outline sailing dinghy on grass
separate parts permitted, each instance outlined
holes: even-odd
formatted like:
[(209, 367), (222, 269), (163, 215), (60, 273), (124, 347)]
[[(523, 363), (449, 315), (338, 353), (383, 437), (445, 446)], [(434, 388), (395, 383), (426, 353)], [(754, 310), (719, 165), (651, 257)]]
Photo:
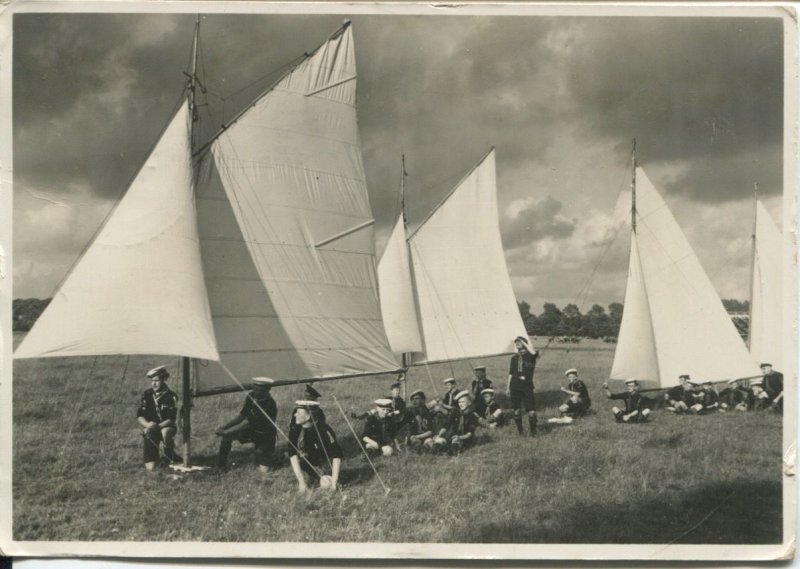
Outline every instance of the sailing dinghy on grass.
[(186, 100), (182, 102), (146, 162), (87, 250), (78, 260), (49, 305), (15, 353), (16, 358), (53, 357), (107, 354), (154, 354), (183, 356), (184, 457), (188, 460), (189, 414), (191, 396), (241, 390), (251, 377), (268, 375), (282, 384), (399, 371), (386, 337), (379, 305), (372, 219), (361, 155), (355, 105), (356, 69), (351, 26), (347, 23), (197, 151), (192, 150), (198, 21), (195, 30), (195, 56)]
[(748, 342), (751, 353), (756, 362), (771, 362), (776, 370), (783, 370), (782, 346), (783, 342), (782, 275), (782, 259), (783, 243), (781, 233), (761, 201), (755, 199), (755, 228), (753, 236), (753, 252), (751, 298)]
[(411, 362), (420, 364), (479, 358), (515, 352), (513, 340), (517, 335), (527, 337), (508, 274), (498, 222), (495, 152), (493, 147), (413, 232), (408, 233), (403, 211), (396, 222), (378, 266), (381, 307), (388, 338), (393, 351), (397, 355), (412, 353)]
[(661, 196), (642, 170), (634, 162), (632, 225), (629, 270), (622, 320), (610, 377), (621, 389), (621, 381), (634, 378), (640, 380), (644, 389), (667, 388), (678, 384), (678, 375), (689, 374), (693, 381), (717, 381), (760, 376), (760, 371), (747, 349), (693, 250)]

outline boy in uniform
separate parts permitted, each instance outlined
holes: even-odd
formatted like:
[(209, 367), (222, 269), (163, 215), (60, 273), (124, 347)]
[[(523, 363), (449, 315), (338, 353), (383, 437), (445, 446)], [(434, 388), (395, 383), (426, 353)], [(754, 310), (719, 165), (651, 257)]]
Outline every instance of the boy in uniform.
[(448, 413), (454, 409), (456, 405), (454, 398), (458, 391), (455, 385), (455, 378), (451, 377), (444, 379), (443, 382), (447, 390), (441, 399), (440, 406)]
[(719, 395), (714, 388), (712, 382), (706, 381), (699, 390), (694, 393), (695, 398), (695, 402), (690, 408), (690, 412), (697, 414), (706, 414), (716, 411), (719, 407)]
[(585, 415), (591, 407), (591, 402), (587, 387), (583, 381), (578, 378), (578, 370), (573, 368), (566, 371), (565, 374), (568, 380), (568, 385), (560, 389), (567, 394), (569, 398), (558, 409), (564, 417), (576, 418)]
[(693, 394), (693, 386), (690, 380), (690, 376), (686, 374), (679, 376), (679, 385), (673, 387), (665, 393), (666, 410), (675, 413), (684, 413), (689, 411), (690, 406), (695, 405), (695, 398)]
[(174, 438), (177, 431), (176, 422), (178, 407), (178, 399), (176, 394), (167, 387), (166, 382), (170, 375), (164, 366), (159, 366), (147, 372), (146, 376), (151, 382), (151, 388), (146, 390), (142, 395), (137, 412), (137, 421), (143, 429), (143, 455), (145, 468), (149, 471), (154, 471), (160, 455), (160, 443), (163, 442), (165, 458), (174, 463), (182, 461), (181, 457), (176, 454), (174, 448)]
[(753, 408), (755, 402), (752, 391), (740, 381), (733, 381), (731, 386), (725, 388), (719, 394), (719, 399), (720, 403), (719, 408), (723, 412), (731, 410), (747, 411)]
[(227, 461), (234, 440), (244, 444), (251, 442), (255, 443), (256, 459), (259, 469), (263, 473), (267, 473), (273, 464), (277, 430), (275, 424), (277, 413), (277, 405), (270, 392), (275, 380), (265, 377), (257, 377), (252, 379), (253, 389), (247, 394), (242, 409), (236, 417), (224, 425), (215, 430), (215, 434), (221, 437), (217, 467), (223, 470), (227, 468)]
[[(289, 456), (291, 466), (298, 483), (298, 490), (301, 494), (307, 491), (309, 482), (317, 481), (322, 489), (333, 490), (337, 488), (343, 454), (333, 430), (321, 417), (319, 402), (307, 400), (295, 401), (294, 415), (295, 421), (300, 427), (290, 435)], [(330, 475), (323, 474), (330, 467)]]
[[(315, 402), (318, 402), (322, 395), (310, 384), (305, 384), (304, 391), (304, 396), (303, 400)], [(296, 421), (295, 417), (296, 407), (291, 414), (288, 429), (289, 437), (294, 432), (298, 431), (301, 427)], [(325, 422), (326, 418), (321, 406), (317, 406), (317, 410), (316, 412), (319, 416), (321, 421)]]
[(602, 385), (608, 399), (623, 400), (626, 408), (622, 410), (615, 406), (611, 409), (617, 422), (626, 423), (642, 423), (647, 421), (650, 411), (648, 404), (650, 402), (639, 393), (639, 384), (637, 380), (632, 379), (625, 382), (627, 391), (616, 394), (611, 394), (607, 382)]
[(381, 454), (388, 457), (393, 455), (393, 446), (396, 433), (396, 425), (393, 419), (390, 415), (392, 411), (392, 399), (378, 399), (374, 401), (375, 408), (374, 412), (369, 413), (366, 419), (362, 435), (362, 441), (367, 451), (377, 454)]
[(455, 398), (458, 408), (453, 410), (450, 415), (446, 426), (442, 428), (434, 442), (435, 446), (441, 450), (447, 449), (451, 454), (457, 454), (474, 443), (476, 429), (479, 423), (479, 419), (472, 406), (469, 391), (460, 391)]
[(484, 402), (484, 411), (482, 415), (478, 415), (485, 421), (489, 428), (495, 428), (505, 426), (505, 419), (501, 408), (494, 398), (495, 391), (491, 388), (483, 389), (480, 395)]
[(486, 366), (480, 365), (473, 368), (473, 370), (475, 377), (471, 384), (471, 394), (474, 404), (475, 410), (479, 416), (483, 417), (485, 412), (485, 404), (482, 395), (484, 390), (492, 388), (492, 381), (486, 377)]
[(514, 414), (514, 419), (519, 434), (523, 436), (522, 412), (527, 413), (529, 425), (528, 435), (533, 437), (536, 433), (537, 419), (535, 408), (533, 377), (538, 356), (538, 352), (529, 350), (528, 340), (520, 335), (514, 341), (518, 353), (513, 355), (510, 362), (507, 388)]
[(425, 401), (426, 397), (422, 390), (418, 390), (409, 395), (412, 405), (409, 411), (410, 418), (410, 432), (407, 440), (409, 445), (416, 450), (420, 450), (423, 448), (431, 449), (433, 446), (433, 438), (435, 426), (434, 416), (428, 408)]
[(765, 362), (760, 364), (761, 370), (764, 375), (762, 385), (764, 390), (767, 394), (772, 409), (782, 413), (783, 409), (783, 374), (774, 370), (771, 363)]

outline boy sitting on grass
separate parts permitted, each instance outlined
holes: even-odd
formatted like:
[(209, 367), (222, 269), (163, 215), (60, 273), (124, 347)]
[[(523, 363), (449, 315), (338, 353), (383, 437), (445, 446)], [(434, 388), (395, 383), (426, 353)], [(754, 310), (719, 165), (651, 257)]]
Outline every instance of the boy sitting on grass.
[(614, 406), (612, 411), (617, 422), (622, 423), (646, 423), (650, 414), (649, 401), (639, 393), (639, 382), (634, 379), (625, 381), (627, 391), (616, 394), (612, 394), (609, 389), (608, 384), (604, 383), (602, 386), (606, 393), (606, 397), (610, 399), (623, 400), (625, 404), (624, 410)]

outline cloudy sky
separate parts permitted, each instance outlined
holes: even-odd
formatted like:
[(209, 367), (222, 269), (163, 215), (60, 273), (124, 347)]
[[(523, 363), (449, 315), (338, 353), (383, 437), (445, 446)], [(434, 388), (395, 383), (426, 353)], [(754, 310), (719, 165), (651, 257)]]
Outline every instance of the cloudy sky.
[[(501, 225), (509, 269), (517, 296), (531, 303), (537, 313), (544, 301), (606, 304), (622, 300), (627, 267), (628, 231), (625, 223), (632, 137), (637, 139), (637, 159), (664, 196), (721, 296), (747, 299), (753, 182), (775, 220), (780, 224), (783, 153), (783, 22), (772, 18), (507, 17), (353, 15), (358, 72), (358, 114), (367, 178), (380, 249), (397, 214), (400, 155), (406, 154), (408, 214), (413, 226), (493, 144), (496, 148)], [(189, 59), (194, 15), (17, 14), (14, 21), (14, 297), (49, 297), (145, 158), (181, 94)], [(209, 94), (201, 116), (205, 137), (277, 78), (280, 68), (321, 43), (344, 21), (342, 15), (210, 15), (203, 17), (201, 75)]]

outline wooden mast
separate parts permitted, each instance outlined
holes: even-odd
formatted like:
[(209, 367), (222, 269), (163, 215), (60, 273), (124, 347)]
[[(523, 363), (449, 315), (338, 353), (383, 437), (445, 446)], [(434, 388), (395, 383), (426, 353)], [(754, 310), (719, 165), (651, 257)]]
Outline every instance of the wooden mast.
[(750, 287), (748, 315), (748, 325), (747, 340), (746, 344), (749, 351), (751, 347), (752, 333), (753, 294), (754, 296), (754, 283), (756, 267), (755, 263), (756, 249), (757, 214), (758, 184), (756, 181), (754, 187), (754, 210), (753, 227), (751, 235), (751, 240), (752, 244), (751, 248)]
[[(192, 397), (192, 380), (191, 376), (192, 364), (191, 358), (182, 356), (182, 398), (183, 404), (181, 416), (182, 420), (183, 448), (183, 463), (185, 467), (191, 466), (191, 419)], [(188, 102), (191, 119), (190, 126), (190, 147), (193, 155), (195, 144), (195, 123), (198, 119), (195, 98), (197, 82), (197, 61), (200, 19), (199, 13), (195, 22), (193, 41), (191, 69), (188, 86)]]
[(632, 194), (631, 222), (632, 232), (636, 234), (636, 170), (637, 166), (636, 157), (636, 141), (635, 137), (632, 141), (633, 150), (632, 151), (633, 170), (631, 186)]
[[(405, 179), (407, 175), (405, 167), (405, 155), (403, 154), (401, 158), (401, 184), (400, 188), (401, 204), (401, 212), (404, 240), (407, 230), (407, 221), (405, 211)], [(402, 396), (405, 401), (406, 397), (406, 386), (405, 375), (407, 372), (410, 362), (410, 353), (404, 352), (401, 359), (401, 363), (403, 370), (403, 380), (401, 384), (402, 392)], [(407, 241), (404, 246), (408, 247)]]

